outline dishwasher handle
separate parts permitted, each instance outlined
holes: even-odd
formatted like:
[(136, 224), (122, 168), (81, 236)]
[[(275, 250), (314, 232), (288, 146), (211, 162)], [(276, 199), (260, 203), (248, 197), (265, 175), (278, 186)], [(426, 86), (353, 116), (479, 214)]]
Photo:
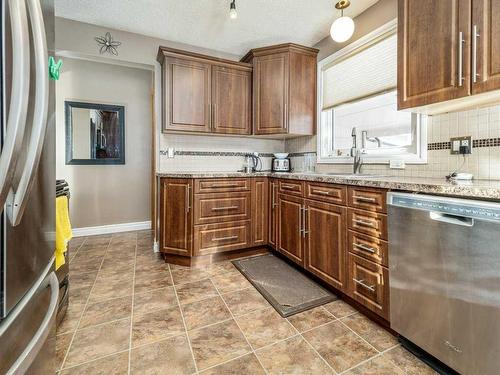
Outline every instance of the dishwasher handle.
[(475, 219), (466, 217), (453, 215), (431, 211), (429, 213), (432, 220), (438, 221), (450, 224), (458, 225), (463, 226), (470, 227), (474, 226), (474, 220)]

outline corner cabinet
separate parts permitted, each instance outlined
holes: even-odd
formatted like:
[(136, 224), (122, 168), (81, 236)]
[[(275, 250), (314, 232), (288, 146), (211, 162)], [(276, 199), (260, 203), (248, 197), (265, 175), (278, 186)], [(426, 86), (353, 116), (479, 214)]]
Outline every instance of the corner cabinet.
[(234, 134), (249, 135), (252, 131), (251, 117), (252, 75), (252, 65), (163, 47), (159, 47), (158, 60), (162, 66), (162, 128), (164, 132), (214, 133), (221, 134)]
[(253, 64), (253, 130), (255, 135), (314, 135), (316, 126), (316, 98), (317, 64), (316, 57), (319, 50), (290, 43), (250, 50), (241, 61)]
[(494, 102), (500, 100), (500, 28), (497, 21), (500, 16), (500, 0), (422, 0), (418, 1), (406, 0), (399, 0), (398, 5), (398, 109), (414, 108), (416, 112), (437, 113), (461, 109), (476, 105)]

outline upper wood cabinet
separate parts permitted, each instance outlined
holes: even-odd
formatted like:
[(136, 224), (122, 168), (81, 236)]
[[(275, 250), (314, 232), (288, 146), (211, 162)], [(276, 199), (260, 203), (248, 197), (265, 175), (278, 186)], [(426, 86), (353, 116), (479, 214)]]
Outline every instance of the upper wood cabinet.
[(251, 134), (251, 95), (252, 71), (223, 67), (225, 66), (212, 66), (212, 129), (214, 133), (231, 134)]
[(473, 106), (492, 103), (500, 99), (500, 34), (500, 26), (498, 20), (500, 16), (500, 0), (422, 0), (418, 1), (406, 0), (399, 0), (398, 19), (398, 109), (415, 108), (415, 112), (425, 112), (430, 114), (458, 110)]
[(162, 65), (162, 111), (163, 131), (212, 133), (225, 134), (251, 134), (251, 88), (252, 66), (248, 64), (168, 48), (160, 47), (158, 54), (158, 60)]
[(422, 0), (418, 1), (406, 0), (399, 0), (398, 19), (398, 109), (416, 107), (466, 96), (470, 94), (470, 26), (470, 0)]
[(473, 0), (472, 3), (472, 85), (472, 93), (477, 94), (494, 90), (500, 89), (500, 0)]
[(243, 62), (252, 63), (254, 68), (253, 75), (253, 133), (259, 135), (314, 135), (316, 126), (316, 84), (317, 78), (316, 74), (317, 68), (316, 57), (319, 50), (289, 43), (252, 50), (242, 58)]

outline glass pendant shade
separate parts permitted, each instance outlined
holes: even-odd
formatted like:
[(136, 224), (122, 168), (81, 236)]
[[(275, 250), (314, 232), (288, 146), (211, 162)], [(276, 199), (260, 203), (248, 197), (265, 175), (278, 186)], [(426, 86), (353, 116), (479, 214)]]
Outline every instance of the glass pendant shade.
[(330, 30), (330, 34), (333, 40), (339, 43), (345, 42), (350, 39), (354, 32), (355, 26), (354, 21), (350, 17), (346, 16), (342, 16), (334, 21), (332, 25)]

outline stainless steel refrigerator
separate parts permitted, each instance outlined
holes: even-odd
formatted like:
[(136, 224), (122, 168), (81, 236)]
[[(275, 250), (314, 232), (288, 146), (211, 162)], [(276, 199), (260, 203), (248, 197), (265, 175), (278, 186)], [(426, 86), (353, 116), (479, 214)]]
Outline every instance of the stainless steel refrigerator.
[(54, 269), (55, 223), (55, 151), (54, 114), (55, 110), (54, 81), (49, 78), (49, 57), (54, 55), (54, 23), (53, 0), (2, 0), (1, 11), (1, 103), (0, 206), (2, 210), (0, 222), (0, 374), (21, 374), (25, 373), (44, 374), (54, 374), (55, 347), (54, 341), (59, 285)]

